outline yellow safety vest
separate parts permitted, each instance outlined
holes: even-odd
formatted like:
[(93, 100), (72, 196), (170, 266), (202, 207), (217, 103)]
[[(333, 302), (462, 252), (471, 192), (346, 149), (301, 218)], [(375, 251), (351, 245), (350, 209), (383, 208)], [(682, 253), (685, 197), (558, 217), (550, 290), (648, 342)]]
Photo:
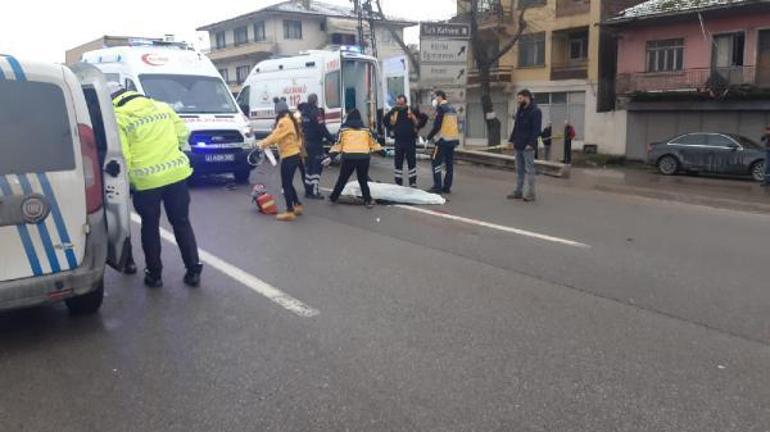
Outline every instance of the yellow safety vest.
[(128, 91), (121, 94), (113, 100), (123, 152), (128, 164), (128, 174), (132, 187), (138, 191), (155, 189), (182, 181), (191, 176), (193, 172), (188, 158), (180, 148), (187, 142), (189, 130), (173, 109), (166, 104), (145, 97), (135, 92)]
[(341, 129), (338, 141), (330, 150), (331, 153), (341, 153), (344, 155), (367, 155), (371, 153), (382, 149), (368, 129)]
[(446, 103), (441, 106), (445, 110), (441, 127), (436, 137), (437, 141), (442, 139), (446, 141), (457, 141), (460, 137), (458, 116), (456, 111)]

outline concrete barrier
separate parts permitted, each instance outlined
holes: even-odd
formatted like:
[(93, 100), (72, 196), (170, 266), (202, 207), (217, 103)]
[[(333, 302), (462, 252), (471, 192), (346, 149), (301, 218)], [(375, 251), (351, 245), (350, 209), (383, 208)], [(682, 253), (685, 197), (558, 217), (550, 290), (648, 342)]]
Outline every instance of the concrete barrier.
[[(516, 167), (516, 160), (515, 156), (495, 153), (485, 151), (462, 149), (457, 148), (455, 159), (478, 164), (515, 171)], [(536, 160), (536, 168), (539, 174), (560, 178), (569, 178), (571, 169), (570, 165), (556, 162)]]

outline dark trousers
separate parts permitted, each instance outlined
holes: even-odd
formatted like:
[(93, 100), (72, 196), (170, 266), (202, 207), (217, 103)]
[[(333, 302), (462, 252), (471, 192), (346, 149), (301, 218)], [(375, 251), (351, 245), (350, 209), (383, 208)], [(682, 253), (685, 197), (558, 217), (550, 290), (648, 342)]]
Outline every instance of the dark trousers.
[(571, 164), (572, 160), (572, 140), (568, 139), (566, 139), (564, 143), (564, 163), (569, 164)]
[(395, 147), (395, 170), (394, 168), (395, 183), (399, 185), (403, 185), (404, 174), (403, 170), (404, 160), (406, 159), (407, 165), (409, 170), (408, 173), (409, 182), (410, 186), (416, 185), (417, 181), (416, 152), (416, 138), (407, 139), (401, 138), (396, 138)]
[[(436, 145), (433, 156), (432, 161), (434, 184), (434, 189), (442, 189), (448, 192), (451, 188), (453, 183), (453, 171), (455, 147), (458, 145), (458, 141), (450, 141), (440, 140)], [(442, 163), (446, 168), (446, 174), (442, 183)]]
[(365, 158), (347, 159), (342, 159), (340, 174), (331, 196), (330, 201), (337, 201), (344, 188), (352, 174), (356, 172), (359, 185), (361, 189), (364, 201), (368, 203), (372, 201), (370, 190), (368, 184), (368, 174), (370, 162), (370, 157)]
[(134, 206), (142, 221), (141, 230), (142, 247), (145, 255), (146, 267), (153, 275), (160, 275), (162, 271), (160, 225), (161, 209), (161, 202), (165, 210), (168, 220), (173, 227), (173, 231), (185, 265), (188, 270), (194, 270), (200, 263), (195, 235), (189, 217), (190, 196), (186, 180), (159, 188), (150, 190), (134, 192), (133, 197)]
[(281, 178), (283, 191), (286, 203), (286, 211), (289, 212), (293, 211), (295, 205), (301, 205), (295, 188), (293, 182), (295, 174), (298, 169), (303, 172), (301, 156), (299, 155), (295, 155), (281, 160)]
[(764, 179), (765, 184), (770, 185), (770, 149), (769, 147), (766, 151), (765, 168), (765, 181)]
[(308, 145), (307, 149), (308, 155), (306, 163), (306, 172), (304, 180), (306, 195), (312, 195), (316, 196), (320, 195), (320, 182), (323, 169), (322, 163), (325, 157), (321, 143), (311, 145)]

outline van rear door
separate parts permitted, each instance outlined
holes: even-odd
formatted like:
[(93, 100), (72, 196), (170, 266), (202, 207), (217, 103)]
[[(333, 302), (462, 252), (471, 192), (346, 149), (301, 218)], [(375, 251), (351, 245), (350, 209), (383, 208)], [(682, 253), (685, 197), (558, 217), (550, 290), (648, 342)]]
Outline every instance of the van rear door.
[(130, 253), (130, 230), (129, 185), (125, 160), (122, 151), (117, 124), (105, 75), (96, 67), (82, 63), (72, 67), (81, 84), (91, 119), (99, 155), (100, 165), (103, 171), (104, 203), (107, 222), (109, 242), (108, 253), (108, 264), (117, 270), (122, 272)]
[(83, 164), (75, 104), (70, 90), (63, 79), (61, 66), (33, 65), (26, 67), (13, 57), (0, 55), (0, 127), (2, 144), (0, 162), (0, 260), (0, 280), (12, 280), (73, 270), (79, 266), (85, 253), (86, 231), (86, 201)]

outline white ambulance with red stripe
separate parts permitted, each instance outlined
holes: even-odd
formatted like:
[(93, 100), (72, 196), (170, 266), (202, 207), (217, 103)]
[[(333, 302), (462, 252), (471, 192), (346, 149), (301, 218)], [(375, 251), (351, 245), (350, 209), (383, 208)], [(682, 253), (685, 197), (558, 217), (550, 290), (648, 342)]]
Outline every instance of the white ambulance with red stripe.
[(345, 113), (354, 108), (359, 109), (366, 125), (373, 130), (377, 129), (379, 115), (384, 107), (384, 100), (380, 65), (376, 58), (362, 54), (356, 48), (343, 48), (335, 51), (312, 50), (297, 56), (265, 60), (255, 66), (245, 82), (237, 101), (243, 112), (248, 114), (255, 135), (258, 139), (267, 136), (274, 127), (276, 114), (274, 108), (274, 98), (285, 98), (291, 109), (296, 109), (299, 104), (307, 101), (308, 94), (315, 93), (319, 98), (319, 108), (324, 109), (327, 126), (331, 134), (336, 134), (340, 127)]
[(149, 97), (169, 104), (192, 131), (187, 144), (183, 149), (187, 155), (196, 174), (233, 174), (239, 182), (247, 182), (251, 168), (246, 158), (255, 143), (248, 119), (239, 111), (232, 94), (213, 63), (203, 54), (180, 42), (161, 42), (143, 39), (132, 39), (129, 46), (114, 47), (83, 53), (82, 61), (95, 66), (105, 73), (109, 81), (118, 82), (127, 89), (137, 91)]
[(106, 79), (96, 68), (85, 65), (72, 69), (59, 65), (23, 62), (9, 55), (0, 55), (0, 228), (0, 310), (65, 300), (72, 313), (93, 313), (101, 306), (104, 291), (103, 280), (106, 261), (117, 268), (124, 268), (129, 247), (129, 186)]

